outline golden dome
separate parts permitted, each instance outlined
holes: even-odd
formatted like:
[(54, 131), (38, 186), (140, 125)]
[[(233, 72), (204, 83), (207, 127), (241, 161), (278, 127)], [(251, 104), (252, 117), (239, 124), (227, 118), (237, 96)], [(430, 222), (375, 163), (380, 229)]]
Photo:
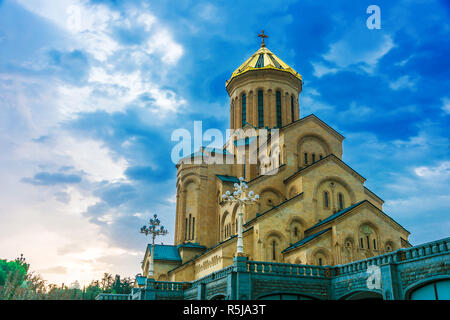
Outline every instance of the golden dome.
[(263, 45), (259, 50), (258, 50), (238, 68), (233, 72), (230, 78), (226, 83), (226, 85), (235, 77), (239, 75), (243, 74), (249, 71), (253, 70), (274, 69), (289, 73), (293, 75), (301, 81), (302, 81), (302, 76), (284, 62)]

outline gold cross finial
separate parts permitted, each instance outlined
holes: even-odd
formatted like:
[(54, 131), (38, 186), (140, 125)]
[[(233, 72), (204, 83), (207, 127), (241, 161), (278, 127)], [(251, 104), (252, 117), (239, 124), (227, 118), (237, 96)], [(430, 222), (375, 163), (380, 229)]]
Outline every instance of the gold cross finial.
[(258, 35), (259, 38), (260, 36), (262, 40), (261, 47), (265, 47), (265, 44), (264, 39), (269, 37), (269, 36), (264, 34), (264, 29), (263, 31), (262, 29), (261, 34)]

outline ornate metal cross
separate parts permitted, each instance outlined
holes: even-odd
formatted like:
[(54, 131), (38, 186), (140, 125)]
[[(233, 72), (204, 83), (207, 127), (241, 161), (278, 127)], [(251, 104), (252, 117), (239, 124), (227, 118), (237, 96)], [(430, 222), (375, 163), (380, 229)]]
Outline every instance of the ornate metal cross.
[(264, 34), (264, 30), (263, 30), (260, 32), (262, 33), (257, 36), (260, 37), (262, 40), (261, 47), (265, 47), (265, 44), (264, 39), (269, 37), (268, 35)]

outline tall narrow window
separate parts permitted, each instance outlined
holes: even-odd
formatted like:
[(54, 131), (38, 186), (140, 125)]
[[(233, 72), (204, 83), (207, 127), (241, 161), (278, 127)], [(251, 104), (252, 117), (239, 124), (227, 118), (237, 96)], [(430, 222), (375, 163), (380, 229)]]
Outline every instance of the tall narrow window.
[(246, 123), (246, 96), (245, 92), (242, 96), (242, 125), (243, 127)]
[(344, 208), (344, 201), (342, 193), (339, 193), (338, 195), (339, 209), (343, 210), (342, 209)]
[(238, 221), (236, 218), (235, 225), (235, 233), (239, 232), (238, 231)]
[(293, 123), (294, 121), (295, 116), (294, 111), (294, 98), (295, 97), (291, 96), (291, 119)]
[(275, 239), (272, 243), (272, 257), (275, 262), (276, 259), (276, 244)]
[(308, 163), (308, 155), (305, 151), (304, 156), (304, 164), (307, 165)]
[(364, 248), (363, 238), (360, 238), (360, 244), (361, 248)]
[(277, 126), (279, 129), (282, 125), (282, 121), (281, 106), (281, 93), (280, 91), (276, 91), (276, 112)]
[(370, 249), (370, 245), (369, 236), (366, 236), (367, 244), (367, 248)]
[(318, 261), (319, 266), (322, 266), (322, 258), (319, 258)]
[(190, 213), (189, 216), (189, 221), (188, 236), (188, 240), (190, 240), (191, 236), (191, 220), (192, 218)]
[(192, 228), (192, 239), (196, 238), (195, 237), (195, 217), (193, 217)]
[(325, 208), (329, 208), (329, 201), (328, 192), (326, 191), (324, 191), (324, 206)]
[(312, 163), (316, 162), (315, 161), (315, 154), (312, 154)]
[(185, 240), (187, 240), (187, 236), (188, 224), (188, 220), (186, 217), (185, 222)]
[(324, 157), (320, 154), (319, 158), (322, 159)]
[(298, 230), (296, 226), (294, 229), (294, 235), (296, 238), (298, 234)]
[(262, 128), (263, 126), (264, 128), (264, 103), (263, 92), (264, 91), (260, 90), (258, 92), (258, 127)]
[(377, 249), (376, 246), (376, 239), (373, 239), (373, 249), (377, 250), (375, 249)]

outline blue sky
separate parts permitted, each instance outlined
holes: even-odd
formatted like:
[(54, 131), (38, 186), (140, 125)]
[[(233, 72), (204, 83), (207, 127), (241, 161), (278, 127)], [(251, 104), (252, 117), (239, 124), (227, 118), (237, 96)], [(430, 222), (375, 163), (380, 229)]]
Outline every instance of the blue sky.
[[(302, 117), (313, 113), (344, 135), (344, 160), (367, 179), (366, 186), (385, 200), (385, 211), (411, 232), (410, 242), (416, 244), (448, 236), (450, 205), (449, 125), (450, 121), (450, 7), (447, 1), (282, 1), (166, 1), (0, 0), (0, 166), (0, 199), (1, 203), (0, 250), (3, 258), (11, 259), (23, 252), (34, 268), (51, 282), (89, 281), (105, 272), (134, 276), (138, 272), (147, 239), (137, 231), (156, 212), (170, 231), (163, 243), (172, 243), (175, 211), (175, 168), (170, 156), (174, 143), (169, 138), (175, 128), (193, 129), (193, 121), (202, 120), (204, 128), (226, 129), (229, 122), (229, 107), (225, 84), (231, 73), (259, 47), (258, 33), (263, 29), (268, 33), (267, 47), (303, 76), (304, 88), (300, 98), (300, 113)], [(367, 6), (377, 4), (381, 10), (381, 30), (366, 28)]]

